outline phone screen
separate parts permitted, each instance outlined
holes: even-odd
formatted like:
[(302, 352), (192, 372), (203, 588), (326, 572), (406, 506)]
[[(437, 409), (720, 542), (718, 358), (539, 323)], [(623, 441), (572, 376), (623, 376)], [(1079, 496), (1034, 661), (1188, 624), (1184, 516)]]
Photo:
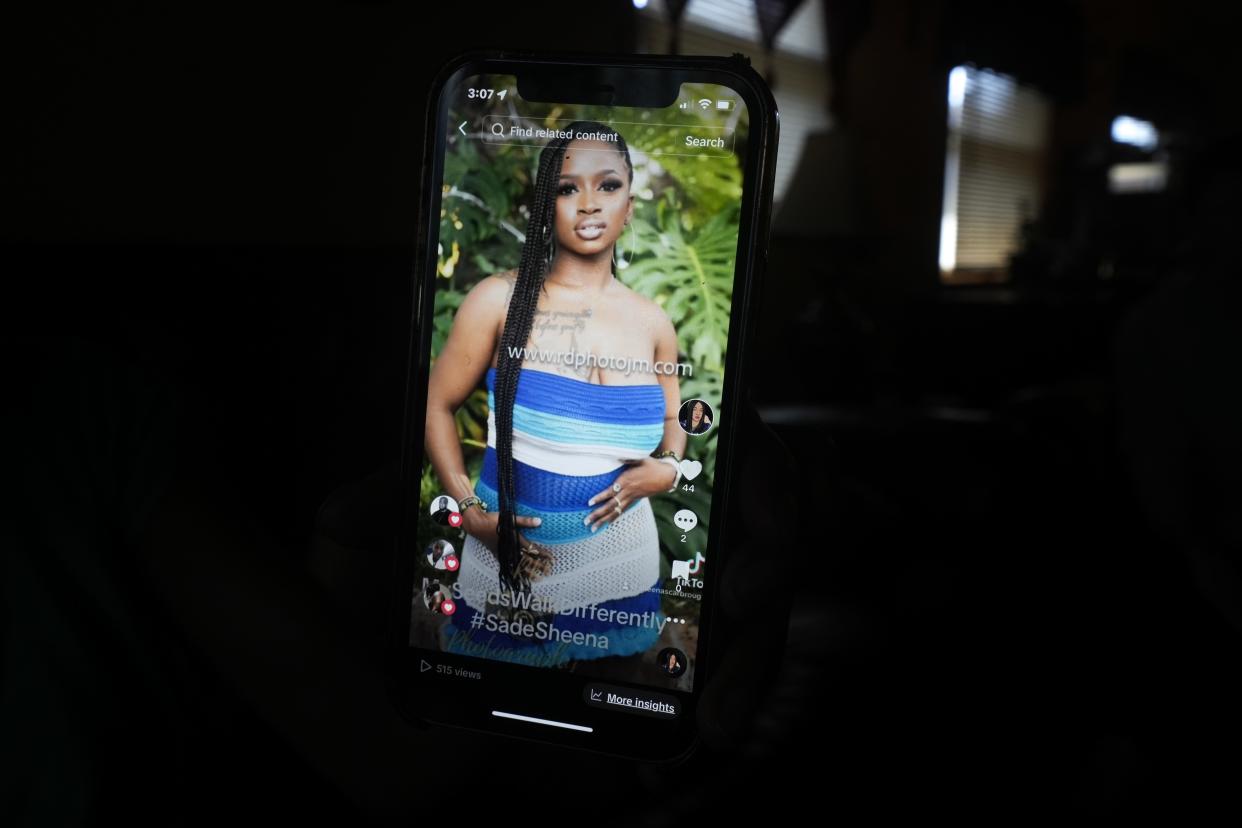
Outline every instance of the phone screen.
[[(687, 693), (694, 688), (706, 579), (716, 463), (735, 277), (749, 118), (743, 96), (725, 85), (685, 83), (673, 105), (654, 109), (524, 101), (514, 75), (469, 76), (446, 89), (448, 116), (440, 192), (433, 325), (430, 337), (424, 453), (415, 539), (409, 645), (416, 649)], [(510, 504), (519, 540), (506, 556), (497, 537), (503, 498)]]

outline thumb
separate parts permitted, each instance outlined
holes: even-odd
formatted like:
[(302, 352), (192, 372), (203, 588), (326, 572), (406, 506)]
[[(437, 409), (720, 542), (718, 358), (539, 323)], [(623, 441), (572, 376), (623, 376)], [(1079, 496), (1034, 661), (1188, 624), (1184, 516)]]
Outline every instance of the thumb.
[(387, 466), (362, 479), (345, 484), (334, 491), (323, 501), (315, 517), (315, 532), (344, 547), (357, 550), (387, 550), (387, 542), (395, 531), (399, 517), (400, 489), (398, 470), (393, 466)]
[(307, 562), (312, 575), (334, 604), (341, 609), (348, 624), (359, 631), (369, 646), (370, 655), (381, 658), (385, 639), (388, 575), (390, 571), (389, 543), (396, 531), (399, 499), (396, 468), (385, 468), (363, 479), (343, 485), (326, 498), (317, 512)]

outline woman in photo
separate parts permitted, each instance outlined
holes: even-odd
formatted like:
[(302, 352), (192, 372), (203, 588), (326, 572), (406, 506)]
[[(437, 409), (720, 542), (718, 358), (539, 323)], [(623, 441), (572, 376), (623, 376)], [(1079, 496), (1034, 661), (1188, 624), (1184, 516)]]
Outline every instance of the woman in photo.
[[(444, 488), (459, 504), (466, 536), (461, 557), (459, 609), (442, 631), (443, 648), (541, 666), (643, 653), (658, 639), (659, 543), (649, 497), (671, 490), (687, 439), (676, 421), (681, 399), (676, 375), (654, 373), (653, 364), (678, 362), (678, 342), (671, 322), (657, 303), (632, 291), (615, 277), (615, 249), (633, 215), (633, 163), (625, 140), (611, 128), (595, 122), (575, 122), (541, 151), (519, 267), (481, 280), (464, 299), (430, 377), (425, 438), (427, 453)], [(471, 633), (470, 620), (496, 593), (533, 597), (543, 613), (553, 612), (557, 630), (595, 634), (607, 647), (525, 639), (496, 633)], [(484, 381), (489, 394), (487, 450), (477, 486), (466, 473), (454, 415), (470, 393)], [(650, 614), (650, 625), (618, 624), (592, 608)]]
[(709, 407), (702, 400), (693, 400), (683, 411), (681, 422), (682, 429), (688, 433), (696, 435), (704, 433), (711, 427), (712, 421)]

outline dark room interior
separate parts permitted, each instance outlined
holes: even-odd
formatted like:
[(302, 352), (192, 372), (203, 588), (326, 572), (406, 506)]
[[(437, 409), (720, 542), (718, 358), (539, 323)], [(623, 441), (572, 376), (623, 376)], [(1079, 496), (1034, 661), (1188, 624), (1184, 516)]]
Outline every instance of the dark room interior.
[[(11, 825), (276, 823), (378, 825), (513, 819), (598, 825), (676, 826), (742, 819), (817, 821), (940, 816), (1008, 820), (1069, 815), (1195, 819), (1235, 805), (1242, 708), (1242, 297), (1237, 244), (1242, 147), (1237, 6), (1165, 0), (987, 3), (980, 0), (632, 0), (433, 6), (388, 0), (336, 0), (305, 4), (18, 4), (2, 27), (7, 109), (1, 240), (7, 368), (0, 736), (6, 768), (0, 821)], [(745, 54), (772, 88), (782, 116), (770, 247), (753, 359), (764, 367), (748, 392), (759, 417), (784, 447), (779, 458), (753, 453), (745, 501), (772, 535), (750, 562), (756, 614), (776, 595), (764, 642), (720, 699), (722, 724), (684, 764), (657, 766), (462, 731), (411, 726), (387, 706), (380, 679), (391, 486), (401, 448), (420, 167), (429, 84), (442, 65), (465, 50), (510, 48), (607, 53)], [(206, 549), (227, 536), (249, 541), (226, 554), (169, 561), (151, 548)], [(166, 439), (178, 449), (174, 507), (161, 507)]]

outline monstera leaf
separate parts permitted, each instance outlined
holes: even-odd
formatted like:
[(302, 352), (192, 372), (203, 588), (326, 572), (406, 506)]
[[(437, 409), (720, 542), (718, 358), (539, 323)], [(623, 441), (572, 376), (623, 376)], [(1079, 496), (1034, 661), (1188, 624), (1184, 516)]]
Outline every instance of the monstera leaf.
[(637, 292), (653, 299), (663, 307), (677, 331), (679, 341), (690, 357), (696, 376), (700, 370), (716, 372), (722, 371), (728, 334), (733, 275), (737, 241), (736, 221), (731, 211), (714, 216), (693, 234), (684, 232), (675, 200), (667, 198), (658, 203), (656, 221), (652, 223), (635, 218), (635, 260), (621, 272), (624, 282)]
[[(740, 204), (742, 193), (742, 172), (735, 163), (721, 163), (721, 159), (702, 155), (688, 155), (669, 154), (656, 157), (659, 164), (684, 191), (692, 203), (683, 213), (683, 225), (692, 230), (705, 220), (731, 212), (730, 207)], [(685, 133), (679, 133), (669, 138), (683, 138)]]

